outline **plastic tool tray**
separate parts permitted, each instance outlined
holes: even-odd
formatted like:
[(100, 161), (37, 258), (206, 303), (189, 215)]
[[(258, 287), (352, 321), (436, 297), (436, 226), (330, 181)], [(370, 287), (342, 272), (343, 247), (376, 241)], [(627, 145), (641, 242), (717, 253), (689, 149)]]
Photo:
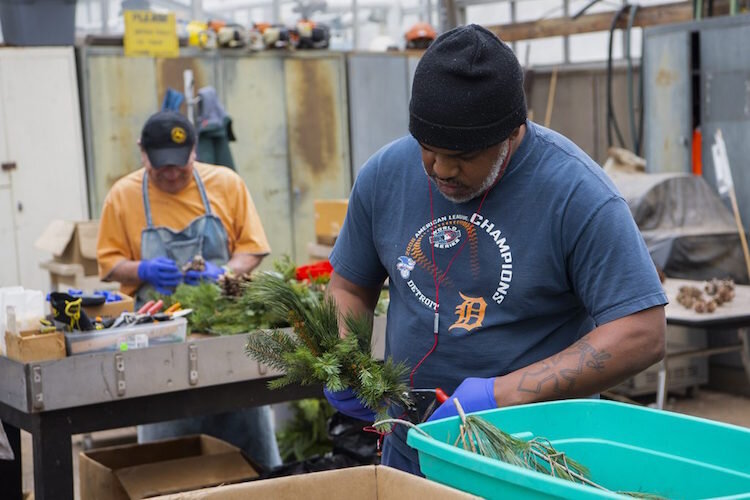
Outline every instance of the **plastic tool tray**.
[(94, 331), (65, 333), (66, 345), (68, 355), (80, 354), (94, 352), (119, 351), (185, 341), (187, 328), (187, 322), (185, 318), (177, 318), (169, 321), (140, 324)]
[[(750, 499), (750, 429), (678, 414), (607, 401), (587, 400), (569, 400), (520, 406), (486, 411), (478, 414), (504, 431), (526, 440), (536, 437), (547, 437), (556, 449), (589, 468), (592, 480), (612, 491), (643, 492), (676, 499), (710, 499), (715, 498)], [(466, 451), (452, 445), (459, 434), (459, 417), (419, 425), (431, 438), (421, 435), (413, 429), (408, 432), (407, 444), (418, 450), (421, 469), (427, 478), (489, 499), (532, 498), (628, 498), (622, 496), (528, 470)]]

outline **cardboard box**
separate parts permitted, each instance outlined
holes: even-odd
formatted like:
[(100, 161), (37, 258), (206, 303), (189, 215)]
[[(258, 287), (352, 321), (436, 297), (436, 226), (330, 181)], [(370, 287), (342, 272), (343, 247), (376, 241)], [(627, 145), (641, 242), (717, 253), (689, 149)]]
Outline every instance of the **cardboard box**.
[(348, 199), (334, 199), (330, 200), (314, 200), (315, 216), (315, 230), (317, 242), (324, 245), (332, 245), (338, 236), (344, 223), (348, 205)]
[(62, 332), (57, 331), (49, 333), (42, 334), (37, 331), (22, 332), (18, 335), (14, 335), (6, 331), (5, 333), (6, 353), (7, 357), (24, 363), (52, 360), (66, 357), (66, 351), (65, 338)]
[(98, 275), (98, 270), (96, 256), (96, 249), (98, 230), (98, 221), (74, 221), (56, 220), (51, 222), (35, 242), (35, 248), (52, 253), (54, 262), (62, 264), (78, 264), (82, 266), (85, 276)]
[(110, 302), (97, 306), (91, 306), (83, 307), (84, 311), (89, 318), (96, 318), (97, 316), (106, 317), (117, 317), (124, 311), (134, 312), (134, 299), (127, 295), (118, 292), (118, 295), (122, 297), (122, 300), (115, 302)]
[(444, 500), (479, 500), (479, 497), (388, 467), (373, 465), (313, 473), (213, 488), (167, 496), (158, 497), (158, 500), (244, 500), (250, 498), (282, 500), (392, 500), (415, 499)]
[(205, 435), (197, 435), (142, 444), (109, 447), (80, 453), (79, 470), (81, 500), (97, 500), (101, 499), (116, 500), (150, 498), (156, 496), (245, 481), (258, 477), (258, 469), (249, 462), (239, 449), (221, 440)]

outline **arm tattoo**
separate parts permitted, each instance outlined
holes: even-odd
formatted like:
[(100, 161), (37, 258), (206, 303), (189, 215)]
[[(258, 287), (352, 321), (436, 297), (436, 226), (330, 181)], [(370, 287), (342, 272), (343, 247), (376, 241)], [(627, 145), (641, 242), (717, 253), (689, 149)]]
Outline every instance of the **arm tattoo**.
[(517, 391), (540, 394), (545, 386), (552, 386), (552, 390), (555, 394), (564, 395), (573, 389), (576, 381), (583, 372), (585, 367), (601, 372), (605, 369), (605, 361), (611, 358), (611, 355), (604, 350), (598, 350), (584, 340), (580, 340), (564, 351), (550, 358), (539, 363), (538, 367), (523, 372)]

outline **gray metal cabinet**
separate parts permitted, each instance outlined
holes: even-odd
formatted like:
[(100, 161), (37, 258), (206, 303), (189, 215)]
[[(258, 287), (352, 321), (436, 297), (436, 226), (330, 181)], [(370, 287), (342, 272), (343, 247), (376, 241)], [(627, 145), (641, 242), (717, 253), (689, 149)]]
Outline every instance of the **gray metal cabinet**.
[[(284, 60), (277, 57), (224, 57), (221, 66), (221, 88), (217, 90), (222, 97), (223, 103), (232, 117), (234, 131), (239, 135), (238, 141), (229, 143), (237, 171), (246, 182), (263, 224), (274, 256), (291, 252), (294, 247), (294, 236), (291, 222), (291, 185), (289, 175), (289, 162), (285, 98), (280, 89), (284, 89)], [(268, 266), (273, 259), (267, 259), (264, 265)]]
[(662, 33), (651, 33), (646, 30), (643, 63), (644, 87), (644, 123), (645, 153), (649, 172), (689, 172), (691, 167), (691, 143), (692, 131), (690, 61), (690, 33), (686, 31)]
[(315, 229), (314, 199), (348, 198), (352, 183), (349, 147), (349, 120), (346, 81), (345, 56), (340, 53), (310, 53), (284, 59), (284, 69), (287, 129), (288, 133), (290, 176), (293, 197), (292, 206), (292, 218), (294, 234), (294, 254), (299, 262), (307, 261), (307, 244), (315, 241)]
[(747, 19), (745, 24), (733, 26), (716, 26), (701, 31), (700, 36), (702, 108), (702, 127), (704, 142), (702, 158), (704, 169), (704, 176), (708, 182), (715, 186), (715, 172), (710, 146), (713, 142), (716, 130), (721, 129), (726, 145), (740, 212), (745, 227), (750, 226), (750, 55), (747, 50), (750, 45), (750, 16), (743, 16)]
[(711, 151), (716, 130), (721, 129), (725, 140), (742, 219), (746, 229), (750, 223), (750, 171), (747, 163), (750, 156), (750, 59), (747, 48), (750, 41), (750, 14), (706, 19), (702, 21), (644, 29), (645, 151), (649, 172), (691, 172), (692, 129), (696, 125), (700, 125), (702, 136), (702, 153), (703, 177), (715, 187), (715, 176)]
[(409, 59), (402, 55), (376, 54), (358, 54), (348, 56), (348, 72), (350, 111), (350, 126), (352, 157), (352, 168), (355, 175), (371, 155), (390, 142), (408, 133), (409, 112), (408, 111), (411, 76), (409, 72)]

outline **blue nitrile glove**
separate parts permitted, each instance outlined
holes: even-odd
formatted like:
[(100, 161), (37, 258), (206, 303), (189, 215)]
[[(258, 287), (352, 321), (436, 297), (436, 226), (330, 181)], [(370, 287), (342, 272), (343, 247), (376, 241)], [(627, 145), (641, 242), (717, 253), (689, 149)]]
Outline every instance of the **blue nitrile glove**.
[(142, 260), (138, 267), (138, 276), (141, 281), (147, 282), (153, 286), (157, 292), (165, 295), (169, 295), (173, 292), (175, 287), (182, 281), (182, 274), (173, 260), (163, 257), (159, 257), (149, 260)]
[(202, 281), (209, 281), (213, 282), (217, 281), (218, 277), (225, 273), (225, 269), (217, 266), (210, 261), (206, 261), (204, 271), (189, 270), (185, 273), (184, 280), (185, 283), (192, 286), (197, 285)]
[(475, 378), (466, 378), (456, 389), (449, 399), (443, 403), (429, 418), (428, 421), (436, 420), (458, 415), (453, 399), (457, 398), (466, 414), (484, 410), (497, 408), (497, 403), (494, 394), (494, 386), (495, 378)]
[(364, 403), (359, 400), (353, 390), (349, 388), (339, 391), (333, 392), (324, 387), (324, 394), (329, 403), (337, 410), (345, 415), (361, 420), (370, 422), (374, 422), (376, 416), (374, 411), (367, 407)]

